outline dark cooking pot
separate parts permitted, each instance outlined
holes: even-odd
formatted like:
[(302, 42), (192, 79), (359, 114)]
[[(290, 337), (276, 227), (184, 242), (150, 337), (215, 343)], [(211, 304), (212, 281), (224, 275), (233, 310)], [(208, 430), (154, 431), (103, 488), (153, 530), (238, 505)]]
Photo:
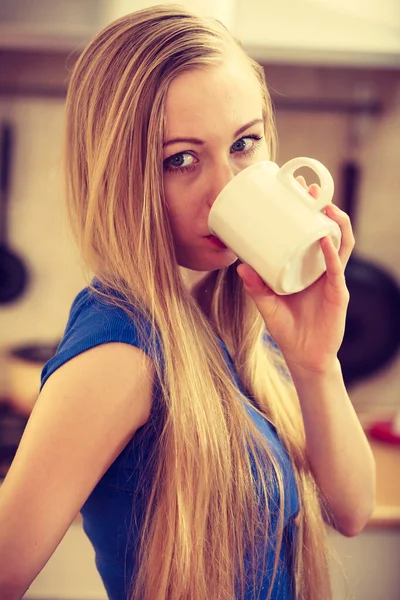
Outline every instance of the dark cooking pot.
[(13, 406), (20, 412), (26, 415), (30, 414), (39, 393), (41, 372), (46, 362), (53, 357), (58, 347), (58, 343), (33, 343), (9, 349), (7, 360), (9, 387), (9, 395)]
[(17, 450), (27, 422), (27, 418), (20, 414), (16, 413), (8, 402), (0, 402), (0, 479), (5, 476)]
[[(400, 289), (397, 280), (377, 263), (362, 258), (353, 252), (345, 270), (346, 282), (350, 295), (344, 339), (338, 354), (346, 384), (351, 384), (380, 370), (396, 357), (400, 346)], [(350, 217), (354, 229), (355, 205), (361, 170), (355, 161), (348, 161), (343, 166), (342, 172), (343, 198), (343, 209)]]

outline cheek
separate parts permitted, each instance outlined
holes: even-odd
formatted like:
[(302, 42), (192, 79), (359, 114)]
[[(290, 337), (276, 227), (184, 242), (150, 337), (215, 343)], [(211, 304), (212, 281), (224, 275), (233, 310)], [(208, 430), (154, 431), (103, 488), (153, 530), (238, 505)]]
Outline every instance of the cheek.
[(259, 147), (259, 151), (257, 154), (257, 158), (258, 160), (267, 161), (271, 160), (269, 153), (268, 147), (266, 141), (264, 140), (260, 148)]
[[(197, 216), (197, 208), (196, 195), (180, 182), (176, 181), (165, 181), (170, 178), (165, 178), (164, 183), (164, 194), (168, 217), (174, 236), (180, 239), (185, 239), (185, 233), (189, 239), (194, 227)], [(179, 179), (179, 175), (173, 175), (174, 178)]]

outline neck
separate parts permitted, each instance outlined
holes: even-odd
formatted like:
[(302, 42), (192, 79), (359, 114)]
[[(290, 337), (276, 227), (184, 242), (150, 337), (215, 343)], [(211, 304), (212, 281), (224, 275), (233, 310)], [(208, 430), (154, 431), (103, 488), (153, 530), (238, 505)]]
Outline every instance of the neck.
[(216, 281), (218, 274), (218, 270), (206, 272), (193, 271), (187, 268), (181, 267), (182, 275), (187, 288), (209, 320), (211, 315), (211, 304)]

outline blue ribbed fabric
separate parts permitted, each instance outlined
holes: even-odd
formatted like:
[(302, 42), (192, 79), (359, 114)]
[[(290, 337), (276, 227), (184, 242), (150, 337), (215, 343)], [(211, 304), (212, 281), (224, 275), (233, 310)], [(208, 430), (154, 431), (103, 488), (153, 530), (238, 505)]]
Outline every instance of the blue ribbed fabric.
[[(150, 419), (134, 436), (97, 484), (81, 509), (84, 529), (95, 550), (97, 568), (111, 600), (127, 600), (130, 581), (136, 570), (136, 546), (157, 459), (156, 443), (164, 411), (157, 384)], [(87, 287), (78, 294), (72, 305), (64, 334), (54, 357), (47, 362), (42, 371), (41, 388), (55, 370), (75, 356), (97, 345), (110, 342), (122, 342), (140, 347), (149, 355), (149, 348), (139, 340), (136, 325), (122, 309), (104, 302)], [(297, 489), (291, 464), (273, 426), (249, 406), (248, 412), (256, 425), (266, 438), (282, 467), (285, 490), (285, 522), (284, 541), (280, 554), (280, 562), (271, 600), (292, 600), (291, 585), (291, 553), (295, 532), (294, 519), (299, 509)], [(276, 486), (268, 500), (271, 513), (271, 540), (267, 555), (267, 568), (257, 573), (256, 599), (265, 600), (275, 557), (273, 532), (279, 503), (278, 491)], [(233, 377), (242, 392), (240, 383), (225, 345), (219, 340), (223, 352)], [(244, 600), (253, 600), (253, 587), (249, 581)], [(266, 342), (273, 343), (267, 336)]]

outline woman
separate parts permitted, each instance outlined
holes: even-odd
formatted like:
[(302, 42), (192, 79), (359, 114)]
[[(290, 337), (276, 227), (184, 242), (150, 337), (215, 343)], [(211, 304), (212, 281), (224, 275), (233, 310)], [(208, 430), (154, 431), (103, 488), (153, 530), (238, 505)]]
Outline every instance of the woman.
[[(0, 597), (14, 600), (20, 597), (51, 555), (78, 511), (82, 511), (84, 528), (95, 549), (97, 566), (111, 599), (137, 600), (326, 599), (330, 597), (324, 519), (346, 535), (355, 535), (364, 527), (374, 504), (374, 464), (370, 449), (345, 389), (337, 356), (343, 336), (348, 293), (343, 272), (355, 242), (347, 215), (331, 206), (326, 213), (342, 227), (342, 245), (338, 253), (327, 238), (321, 241), (328, 271), (303, 293), (277, 297), (248, 265), (241, 264), (231, 250), (212, 239), (206, 223), (212, 204), (223, 186), (247, 165), (274, 157), (274, 119), (262, 68), (249, 58), (220, 23), (200, 18), (179, 7), (161, 6), (122, 17), (96, 36), (80, 57), (71, 78), (67, 101), (66, 169), (68, 206), (72, 227), (92, 282), (74, 299), (65, 333), (56, 354), (43, 369), (41, 391), (13, 463), (1, 491), (0, 562), (3, 566)], [(318, 186), (310, 186), (309, 193), (317, 198)]]

